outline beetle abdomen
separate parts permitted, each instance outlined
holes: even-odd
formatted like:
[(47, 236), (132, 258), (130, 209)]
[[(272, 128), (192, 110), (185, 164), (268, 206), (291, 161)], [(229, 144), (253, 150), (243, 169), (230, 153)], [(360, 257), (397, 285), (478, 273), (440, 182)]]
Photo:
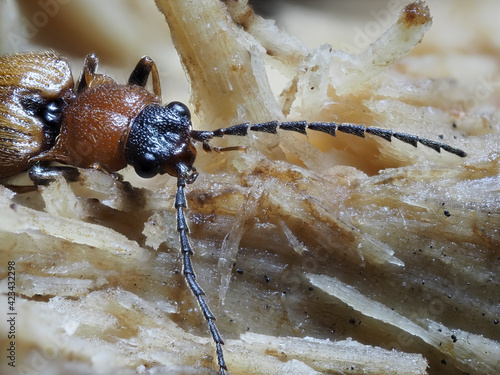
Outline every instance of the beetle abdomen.
[(66, 60), (57, 54), (50, 52), (32, 53), (18, 54), (0, 57), (0, 178), (9, 177), (25, 170), (33, 163), (32, 158), (51, 147), (59, 131), (60, 116), (67, 104), (73, 97), (73, 81), (70, 68)]

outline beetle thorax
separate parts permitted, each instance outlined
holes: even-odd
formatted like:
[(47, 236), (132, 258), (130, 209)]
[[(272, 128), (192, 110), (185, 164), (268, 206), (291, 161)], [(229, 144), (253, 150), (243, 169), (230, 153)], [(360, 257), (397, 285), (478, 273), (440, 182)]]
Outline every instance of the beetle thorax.
[(98, 166), (110, 172), (115, 172), (127, 166), (125, 155), (125, 145), (129, 131), (137, 117), (148, 104), (159, 103), (159, 99), (142, 87), (131, 85), (122, 85), (112, 82), (88, 88), (78, 95), (64, 113), (60, 134), (53, 149), (42, 156), (43, 160), (55, 160), (65, 164), (85, 168)]

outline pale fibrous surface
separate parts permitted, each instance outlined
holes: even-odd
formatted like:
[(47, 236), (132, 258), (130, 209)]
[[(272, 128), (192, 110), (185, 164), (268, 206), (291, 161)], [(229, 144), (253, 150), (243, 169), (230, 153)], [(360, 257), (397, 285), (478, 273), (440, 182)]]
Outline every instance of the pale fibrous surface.
[[(239, 123), (278, 120), (336, 121), (378, 126), (444, 142), (468, 152), (466, 159), (401, 142), (340, 134), (335, 138), (326, 135), (262, 134), (216, 140), (215, 146), (244, 145), (248, 151), (204, 154), (200, 147), (196, 166), (201, 175), (187, 190), (194, 267), (225, 342), (225, 356), (231, 374), (497, 374), (500, 368), (500, 232), (500, 152), (498, 42), (497, 1), (435, 1), (421, 2), (391, 1), (376, 10), (364, 12), (365, 17), (343, 42), (335, 39), (348, 22), (333, 11), (284, 6), (279, 24), (255, 14), (244, 1), (190, 0), (156, 0), (156, 4), (164, 16), (191, 86), (190, 103), (196, 129), (214, 129)], [(34, 192), (20, 195), (0, 185), (0, 318), (1, 373), (88, 374), (216, 374), (215, 350), (204, 320), (184, 281), (174, 212), (175, 179), (164, 176), (146, 182), (125, 169), (123, 183), (98, 171), (83, 171), (79, 182), (59, 180)], [(7, 261), (15, 261), (17, 300), (16, 369), (7, 365)], [(162, 75), (163, 93), (172, 99), (177, 86)], [(139, 10), (130, 9), (130, 20), (144, 15)], [(165, 29), (158, 40), (170, 40)], [(128, 14), (115, 3), (117, 13)], [(64, 7), (83, 6), (76, 1)], [(152, 49), (168, 48), (156, 43)]]

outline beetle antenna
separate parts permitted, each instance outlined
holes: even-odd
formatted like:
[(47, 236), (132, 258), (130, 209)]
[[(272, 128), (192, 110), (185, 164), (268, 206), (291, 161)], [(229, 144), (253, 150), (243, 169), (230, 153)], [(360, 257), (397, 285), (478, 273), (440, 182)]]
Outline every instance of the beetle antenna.
[(205, 293), (197, 283), (196, 278), (191, 261), (191, 256), (193, 253), (188, 236), (189, 230), (184, 214), (187, 204), (184, 189), (187, 181), (183, 178), (177, 178), (177, 191), (175, 199), (175, 208), (177, 212), (177, 230), (179, 235), (183, 260), (183, 272), (186, 280), (193, 294), (197, 300), (207, 322), (214, 342), (215, 342), (219, 368), (219, 375), (225, 375), (227, 368), (224, 358), (222, 347), (224, 343), (215, 324), (215, 317), (210, 310), (203, 297)]
[(467, 156), (466, 152), (443, 143), (401, 132), (394, 132), (388, 129), (381, 128), (348, 123), (324, 122), (312, 122), (300, 121), (284, 122), (272, 121), (270, 122), (260, 123), (254, 124), (244, 123), (212, 131), (198, 131), (194, 130), (190, 133), (193, 139), (206, 143), (215, 137), (223, 137), (226, 135), (247, 136), (249, 130), (258, 132), (262, 132), (276, 134), (278, 129), (289, 131), (294, 131), (303, 134), (307, 134), (306, 130), (312, 130), (322, 132), (335, 137), (337, 131), (365, 138), (366, 133), (383, 138), (390, 143), (393, 137), (402, 141), (415, 147), (419, 143), (438, 152), (443, 150), (461, 157)]

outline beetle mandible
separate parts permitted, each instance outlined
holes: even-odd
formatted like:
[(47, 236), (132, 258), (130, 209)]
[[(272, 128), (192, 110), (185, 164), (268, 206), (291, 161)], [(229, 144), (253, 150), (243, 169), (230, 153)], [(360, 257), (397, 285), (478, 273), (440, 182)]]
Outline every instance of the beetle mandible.
[[(245, 136), (250, 131), (276, 134), (278, 129), (306, 134), (307, 129), (335, 136), (337, 131), (364, 138), (367, 133), (391, 141), (393, 137), (416, 147), (420, 143), (438, 152), (442, 149), (460, 157), (466, 157), (466, 152), (443, 143), (400, 132), (394, 132), (382, 128), (346, 123), (293, 121), (287, 122), (273, 121), (255, 124), (244, 123), (212, 131), (192, 130), (190, 110), (181, 102), (172, 102), (162, 106), (159, 76), (154, 60), (146, 56), (141, 59), (132, 72), (126, 84), (120, 84), (108, 76), (96, 73), (99, 59), (92, 53), (86, 57), (80, 78), (75, 87), (68, 62), (59, 54), (52, 52), (18, 54), (0, 57), (0, 178), (6, 178), (30, 169), (30, 176), (35, 183), (42, 183), (52, 178), (50, 162), (58, 162), (75, 168), (94, 168), (113, 174), (131, 164), (139, 176), (147, 178), (166, 173), (177, 178), (177, 191), (174, 204), (177, 214), (177, 226), (183, 258), (183, 271), (187, 283), (198, 302), (209, 327), (216, 349), (220, 375), (225, 374), (227, 370), (222, 348), (223, 341), (215, 324), (215, 318), (204, 299), (204, 293), (197, 282), (191, 261), (192, 249), (189, 241), (187, 224), (184, 212), (186, 208), (185, 185), (194, 182), (198, 174), (194, 166), (196, 155), (195, 142), (201, 142), (205, 151), (225, 151), (242, 149), (238, 147), (217, 148), (209, 143), (214, 138), (228, 135)], [(153, 93), (144, 88), (151, 74)]]

